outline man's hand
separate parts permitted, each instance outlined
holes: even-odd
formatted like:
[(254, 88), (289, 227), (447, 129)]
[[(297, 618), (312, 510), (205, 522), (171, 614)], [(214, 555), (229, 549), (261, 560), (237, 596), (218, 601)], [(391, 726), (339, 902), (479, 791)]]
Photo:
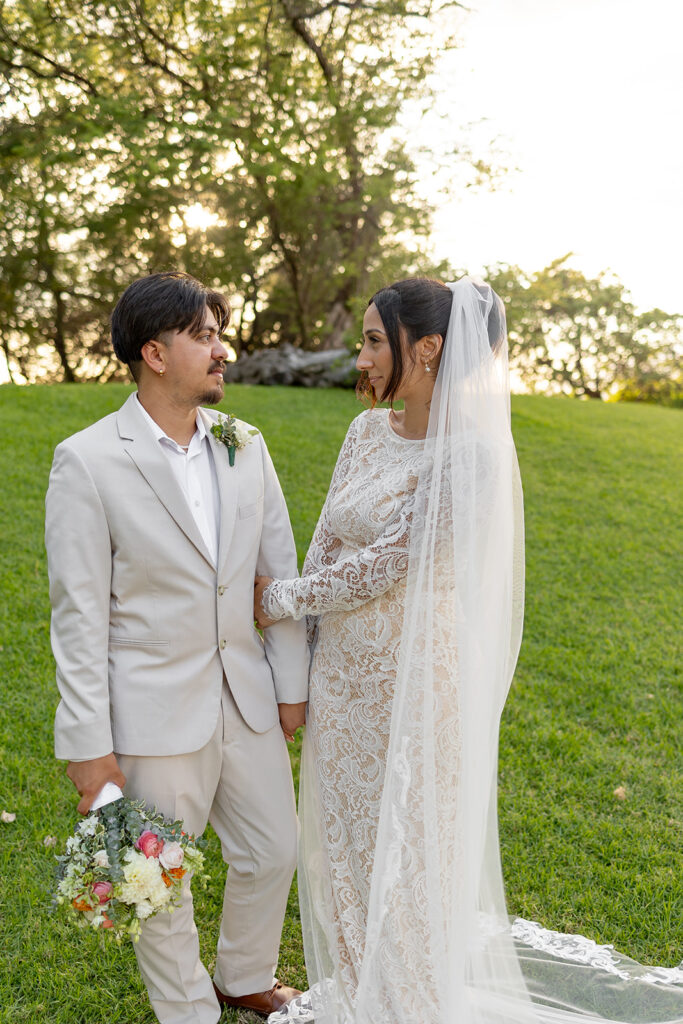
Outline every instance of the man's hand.
[(305, 720), (307, 701), (293, 704), (282, 703), (278, 704), (279, 716), (281, 727), (288, 742), (293, 742), (295, 733), (299, 727), (305, 725)]
[(262, 604), (262, 595), (267, 586), (273, 581), (273, 577), (263, 576), (256, 576), (254, 587), (254, 617), (259, 627), (263, 629), (273, 624), (275, 620), (269, 619), (264, 612)]
[(81, 762), (69, 762), (66, 771), (68, 778), (72, 781), (82, 798), (79, 803), (77, 809), (79, 813), (86, 814), (95, 798), (105, 784), (110, 781), (123, 789), (126, 781), (125, 777), (120, 770), (114, 752), (105, 756)]

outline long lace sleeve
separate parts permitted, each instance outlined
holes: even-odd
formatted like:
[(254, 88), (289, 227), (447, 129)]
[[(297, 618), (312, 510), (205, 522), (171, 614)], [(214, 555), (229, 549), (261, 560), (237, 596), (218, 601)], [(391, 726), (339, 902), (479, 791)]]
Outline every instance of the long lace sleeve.
[(405, 508), (374, 543), (359, 551), (298, 579), (273, 581), (263, 594), (264, 609), (269, 618), (276, 620), (287, 616), (298, 619), (305, 615), (318, 615), (328, 611), (353, 609), (382, 594), (406, 575), (408, 568), (408, 547), (410, 531), (411, 503), (407, 500)]
[[(339, 453), (326, 498), (303, 564), (302, 575), (307, 575), (334, 564), (340, 553), (342, 546), (340, 539), (334, 534), (329, 521), (330, 496), (336, 493), (341, 483), (345, 479), (352, 455), (357, 431), (357, 420), (354, 420), (350, 425)], [(312, 652), (317, 643), (319, 615), (308, 613), (306, 617), (306, 629), (309, 646)]]
[[(460, 563), (472, 525), (467, 519), (468, 496), (473, 490), (477, 492), (480, 515), (485, 519), (496, 476), (496, 460), (488, 446), (474, 439), (460, 445), (450, 454), (448, 473), (442, 467), (435, 481), (431, 482), (431, 470), (425, 465), (420, 493), (407, 494), (401, 507), (382, 533), (374, 542), (346, 557), (333, 560), (333, 541), (328, 538), (322, 514), (317, 532), (319, 539), (313, 558), (306, 560), (303, 576), (299, 579), (273, 581), (264, 593), (263, 601), (266, 614), (274, 620), (286, 617), (316, 616), (328, 611), (351, 610), (384, 593), (408, 573), (410, 537), (412, 529), (425, 530), (424, 515), (429, 492), (436, 486), (437, 498), (432, 504), (434, 546), (429, 559), (444, 592), (452, 592), (455, 582), (442, 566)], [(483, 520), (476, 525), (477, 536), (485, 532)]]
[(406, 574), (410, 516), (409, 499), (396, 513), (377, 540), (362, 549), (342, 558), (343, 543), (331, 525), (330, 511), (347, 476), (354, 459), (358, 458), (358, 439), (363, 430), (361, 415), (352, 422), (339, 455), (326, 500), (307, 554), (301, 579), (276, 580), (266, 590), (263, 597), (264, 609), (271, 619), (308, 617), (309, 637), (314, 639), (317, 616), (329, 610), (350, 610), (383, 593)]

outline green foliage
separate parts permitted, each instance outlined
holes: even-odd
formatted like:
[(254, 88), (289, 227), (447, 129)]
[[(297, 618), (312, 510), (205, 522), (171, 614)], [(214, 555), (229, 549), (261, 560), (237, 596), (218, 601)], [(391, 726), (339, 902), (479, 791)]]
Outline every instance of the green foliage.
[(630, 379), (622, 382), (612, 397), (616, 401), (641, 402), (661, 404), (666, 406), (683, 407), (683, 381), (679, 373), (678, 377), (666, 378), (650, 378)]
[[(619, 280), (604, 273), (592, 279), (568, 265), (570, 254), (556, 260), (540, 271), (530, 275), (513, 266), (489, 267), (487, 278), (506, 304), (510, 349), (510, 363), (527, 386), (550, 393), (559, 391), (589, 398), (603, 398), (616, 391), (628, 380), (664, 382), (675, 373), (683, 353), (682, 317), (657, 309), (639, 313)], [(658, 386), (664, 394), (666, 388), (663, 383)]]
[(238, 295), (232, 339), (237, 351), (283, 340), (309, 347), (321, 342), (340, 346), (352, 323), (351, 299), (365, 292), (373, 274), (402, 260), (404, 275), (414, 263), (401, 240), (407, 235), (427, 236), (430, 214), (414, 191), (414, 167), (393, 132), (404, 101), (428, 95), (435, 55), (454, 44), (432, 21), (442, 3), (431, 0), (388, 0), (382, 3), (286, 0), (187, 3), (181, 0), (62, 1), (49, 5), (30, 0), (0, 0), (0, 66), (5, 74), (0, 100), (6, 120), (0, 140), (0, 254), (9, 274), (0, 291), (0, 340), (17, 379), (113, 379), (122, 374), (106, 346), (106, 314), (125, 284), (142, 273), (175, 266)]
[[(647, 963), (679, 963), (683, 884), (679, 866), (681, 842), (681, 670), (679, 650), (682, 593), (674, 570), (682, 555), (677, 519), (683, 495), (671, 467), (681, 455), (678, 411), (648, 405), (593, 403), (530, 396), (513, 398), (513, 424), (525, 490), (527, 543), (527, 607), (521, 659), (503, 719), (500, 752), (500, 834), (510, 910), (555, 928), (581, 932)], [(0, 939), (4, 955), (0, 975), (0, 1024), (153, 1024), (131, 948), (101, 948), (95, 934), (76, 932), (49, 914), (54, 852), (42, 844), (49, 833), (63, 843), (74, 827), (76, 794), (52, 754), (52, 724), (57, 695), (49, 646), (49, 613), (43, 541), (43, 502), (53, 448), (62, 438), (120, 407), (130, 390), (119, 385), (0, 389), (0, 431), (12, 441), (0, 452), (2, 539), (0, 570), (0, 807), (18, 814), (13, 824), (0, 824)], [(222, 407), (262, 430), (284, 487), (302, 560), (347, 426), (360, 407), (350, 392), (231, 386)], [(209, 883), (194, 895), (203, 960), (212, 969), (222, 902), (223, 870), (217, 838), (209, 831), (206, 858)], [(278, 974), (292, 984), (306, 985), (295, 892), (292, 888)], [(225, 1012), (223, 1021), (256, 1024), (256, 1016)], [(299, 743), (291, 757), (298, 770)], [(624, 801), (613, 794), (623, 785)]]

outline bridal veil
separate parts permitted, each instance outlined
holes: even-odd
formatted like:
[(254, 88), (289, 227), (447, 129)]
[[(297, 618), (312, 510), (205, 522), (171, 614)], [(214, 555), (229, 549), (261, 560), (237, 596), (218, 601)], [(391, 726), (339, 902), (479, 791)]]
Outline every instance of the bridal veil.
[(335, 982), (335, 956), (326, 914), (332, 913), (318, 828), (314, 769), (305, 747), (300, 808), (302, 823), (302, 866), (299, 877), (308, 971), (318, 1024), (582, 1024), (586, 1022), (641, 1024), (683, 1023), (683, 971), (647, 969), (585, 939), (548, 933), (528, 922), (510, 923), (506, 911), (499, 850), (496, 798), (499, 722), (519, 652), (522, 631), (524, 568), (522, 490), (511, 431), (506, 332), (502, 303), (489, 286), (465, 278), (452, 286), (452, 310), (434, 390), (423, 464), (416, 492), (410, 539), (406, 600), (385, 777), (370, 894), (365, 951), (353, 1005)]

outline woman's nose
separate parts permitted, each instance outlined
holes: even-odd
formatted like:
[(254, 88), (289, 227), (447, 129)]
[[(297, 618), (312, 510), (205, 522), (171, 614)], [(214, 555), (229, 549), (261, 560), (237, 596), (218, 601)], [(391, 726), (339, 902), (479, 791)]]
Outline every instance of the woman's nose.
[(356, 368), (360, 371), (367, 370), (373, 366), (372, 361), (366, 352), (365, 347), (363, 347), (359, 353), (356, 362)]

